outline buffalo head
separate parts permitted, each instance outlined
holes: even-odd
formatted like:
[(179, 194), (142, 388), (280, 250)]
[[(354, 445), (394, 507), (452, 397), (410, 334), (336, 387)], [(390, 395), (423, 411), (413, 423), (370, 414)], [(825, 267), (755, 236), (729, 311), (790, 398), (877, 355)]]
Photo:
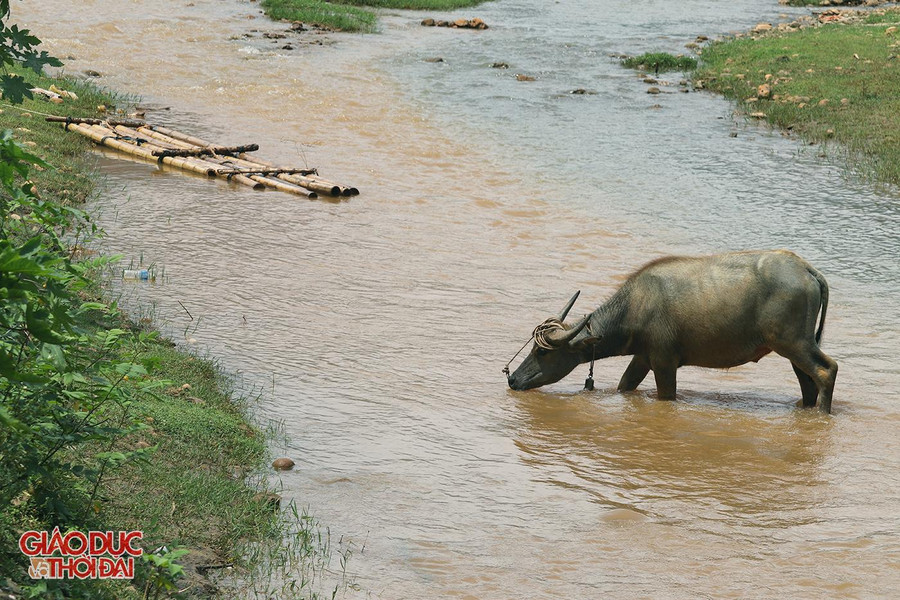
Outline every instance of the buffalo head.
[(576, 292), (561, 312), (558, 317), (548, 319), (534, 330), (535, 343), (530, 353), (516, 370), (508, 378), (509, 387), (515, 390), (527, 390), (559, 381), (580, 364), (590, 359), (588, 352), (591, 344), (597, 341), (587, 329), (585, 334), (580, 335), (590, 320), (589, 314), (570, 326), (565, 326), (564, 321), (581, 292)]

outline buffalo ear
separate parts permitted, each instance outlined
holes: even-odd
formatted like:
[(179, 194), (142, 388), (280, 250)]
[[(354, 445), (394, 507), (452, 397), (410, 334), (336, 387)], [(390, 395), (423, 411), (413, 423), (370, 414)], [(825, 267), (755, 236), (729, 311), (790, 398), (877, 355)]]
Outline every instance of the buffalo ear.
[(570, 343), (571, 346), (575, 348), (580, 348), (597, 344), (602, 339), (598, 336), (589, 336)]

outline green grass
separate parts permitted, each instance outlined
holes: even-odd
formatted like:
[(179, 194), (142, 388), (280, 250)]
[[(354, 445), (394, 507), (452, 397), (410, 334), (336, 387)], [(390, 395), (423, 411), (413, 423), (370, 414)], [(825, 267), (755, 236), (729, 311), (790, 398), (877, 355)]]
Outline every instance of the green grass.
[(681, 55), (677, 56), (666, 53), (658, 52), (660, 53), (648, 53), (623, 59), (622, 64), (628, 68), (659, 72), (676, 71), (693, 71), (697, 66), (697, 60), (691, 57)]
[(474, 6), (482, 3), (487, 0), (336, 0), (329, 2), (322, 0), (263, 0), (261, 6), (269, 17), (278, 20), (300, 21), (341, 31), (354, 32), (373, 32), (377, 25), (377, 16), (371, 9), (403, 9), (447, 11)]
[[(836, 141), (846, 149), (850, 161), (861, 173), (892, 184), (900, 184), (900, 75), (900, 34), (887, 32), (888, 26), (857, 24), (847, 25), (832, 24), (789, 33), (769, 35), (757, 39), (743, 38), (712, 44), (703, 51), (701, 65), (694, 75), (694, 83), (722, 93), (739, 102), (758, 96), (759, 86), (767, 83), (771, 88), (771, 97), (742, 105), (750, 112), (762, 112), (771, 124), (791, 130), (810, 142)], [(900, 13), (892, 10), (890, 19)]]
[(896, 8), (892, 8), (881, 11), (873, 12), (865, 17), (864, 22), (870, 24), (900, 24), (900, 9)]
[(37, 155), (56, 168), (42, 171), (33, 170), (31, 175), (41, 196), (67, 204), (82, 204), (95, 192), (97, 179), (92, 172), (93, 159), (85, 152), (92, 144), (81, 136), (65, 133), (60, 124), (45, 122), (43, 113), (62, 116), (102, 118), (103, 114), (97, 111), (97, 107), (102, 105), (112, 109), (117, 102), (127, 105), (129, 100), (123, 97), (118, 97), (81, 80), (71, 79), (56, 79), (37, 75), (32, 71), (13, 68), (9, 72), (23, 75), (31, 85), (47, 89), (54, 84), (59, 88), (73, 92), (78, 96), (78, 100), (67, 100), (62, 104), (53, 104), (37, 96), (32, 100), (25, 100), (22, 105), (12, 106), (4, 100), (0, 100), (0, 129), (13, 129), (18, 140), (29, 146), (29, 151)]
[(247, 422), (246, 404), (230, 393), (226, 380), (214, 363), (185, 354), (164, 342), (146, 345), (138, 357), (142, 363), (153, 365), (151, 377), (163, 378), (174, 383), (153, 396), (147, 396), (130, 409), (147, 421), (149, 429), (121, 442), (124, 448), (147, 445), (158, 447), (149, 462), (135, 464), (122, 470), (111, 484), (105, 509), (108, 521), (117, 529), (144, 529), (151, 543), (208, 548), (226, 557), (242, 539), (262, 537), (273, 530), (272, 512), (252, 498), (259, 490), (247, 486), (241, 474), (257, 468), (264, 463), (267, 455), (265, 435)]

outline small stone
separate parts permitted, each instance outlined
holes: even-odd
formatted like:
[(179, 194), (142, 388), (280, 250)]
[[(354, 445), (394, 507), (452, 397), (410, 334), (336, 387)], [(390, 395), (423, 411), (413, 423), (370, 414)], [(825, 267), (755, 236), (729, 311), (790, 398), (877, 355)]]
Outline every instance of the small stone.
[(280, 504), (282, 499), (280, 495), (271, 492), (267, 493), (259, 492), (252, 497), (253, 501), (260, 503), (273, 510), (280, 508)]
[(823, 99), (818, 102), (818, 106), (822, 107), (826, 106), (829, 102), (829, 100), (827, 99)]
[(459, 28), (464, 28), (468, 26), (469, 22), (467, 19), (458, 19), (453, 22), (452, 26)]
[(503, 62), (496, 62), (491, 64), (491, 68), (500, 69), (507, 69), (511, 66), (507, 63)]
[(421, 25), (423, 26), (427, 26), (431, 27), (436, 25), (436, 21), (432, 18), (427, 18), (423, 20), (422, 19)]
[(307, 30), (303, 22), (298, 21), (294, 21), (293, 23), (292, 21), (290, 28), (294, 31), (298, 31), (302, 32)]
[(763, 84), (758, 86), (757, 91), (757, 98), (769, 98), (772, 94), (772, 90), (770, 84)]
[(753, 112), (748, 115), (751, 117), (757, 119), (766, 119), (766, 114), (763, 112)]
[(289, 458), (284, 457), (273, 460), (272, 467), (277, 470), (290, 470), (294, 468), (295, 462)]
[(842, 98), (840, 101), (841, 105), (843, 106), (847, 106), (850, 104), (850, 100), (847, 98)]
[(895, 26), (890, 26), (892, 27), (888, 27), (885, 31), (885, 35), (893, 35), (897, 32), (898, 28)]
[(654, 95), (660, 94), (662, 92), (661, 91), (658, 87), (652, 86), (647, 89), (646, 93)]
[(424, 62), (435, 63), (441, 63), (445, 60), (441, 57), (430, 57), (432, 58), (428, 58), (424, 59)]
[(757, 34), (767, 32), (772, 30), (773, 26), (769, 23), (761, 22), (756, 25), (752, 30), (752, 32)]
[(517, 81), (526, 82), (528, 82), (535, 81), (535, 77), (524, 74), (517, 74), (516, 77)]
[(643, 79), (643, 82), (647, 84), (658, 84), (659, 82), (655, 79), (651, 77), (647, 77)]
[(181, 386), (181, 390), (182, 390), (186, 391), (191, 389), (192, 386), (188, 383), (186, 383)]
[(88, 69), (83, 71), (84, 74), (90, 77), (93, 77), (97, 78), (102, 77), (101, 73), (95, 70)]
[(280, 48), (283, 50), (292, 50), (295, 48), (290, 44), (286, 44)]

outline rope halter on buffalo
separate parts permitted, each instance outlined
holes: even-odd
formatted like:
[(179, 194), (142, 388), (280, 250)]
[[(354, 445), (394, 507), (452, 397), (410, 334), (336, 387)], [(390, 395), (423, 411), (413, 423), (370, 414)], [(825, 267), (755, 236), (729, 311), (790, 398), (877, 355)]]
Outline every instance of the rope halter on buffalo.
[[(508, 378), (510, 374), (509, 366), (533, 339), (538, 347), (545, 350), (552, 350), (557, 347), (552, 342), (552, 332), (563, 330), (565, 331), (571, 329), (557, 317), (550, 317), (537, 326), (533, 331), (531, 336), (506, 364), (502, 371)], [(595, 346), (592, 346), (592, 356), (590, 364), (588, 379), (586, 379), (584, 389), (588, 391), (594, 390), (593, 370), (595, 359)]]

